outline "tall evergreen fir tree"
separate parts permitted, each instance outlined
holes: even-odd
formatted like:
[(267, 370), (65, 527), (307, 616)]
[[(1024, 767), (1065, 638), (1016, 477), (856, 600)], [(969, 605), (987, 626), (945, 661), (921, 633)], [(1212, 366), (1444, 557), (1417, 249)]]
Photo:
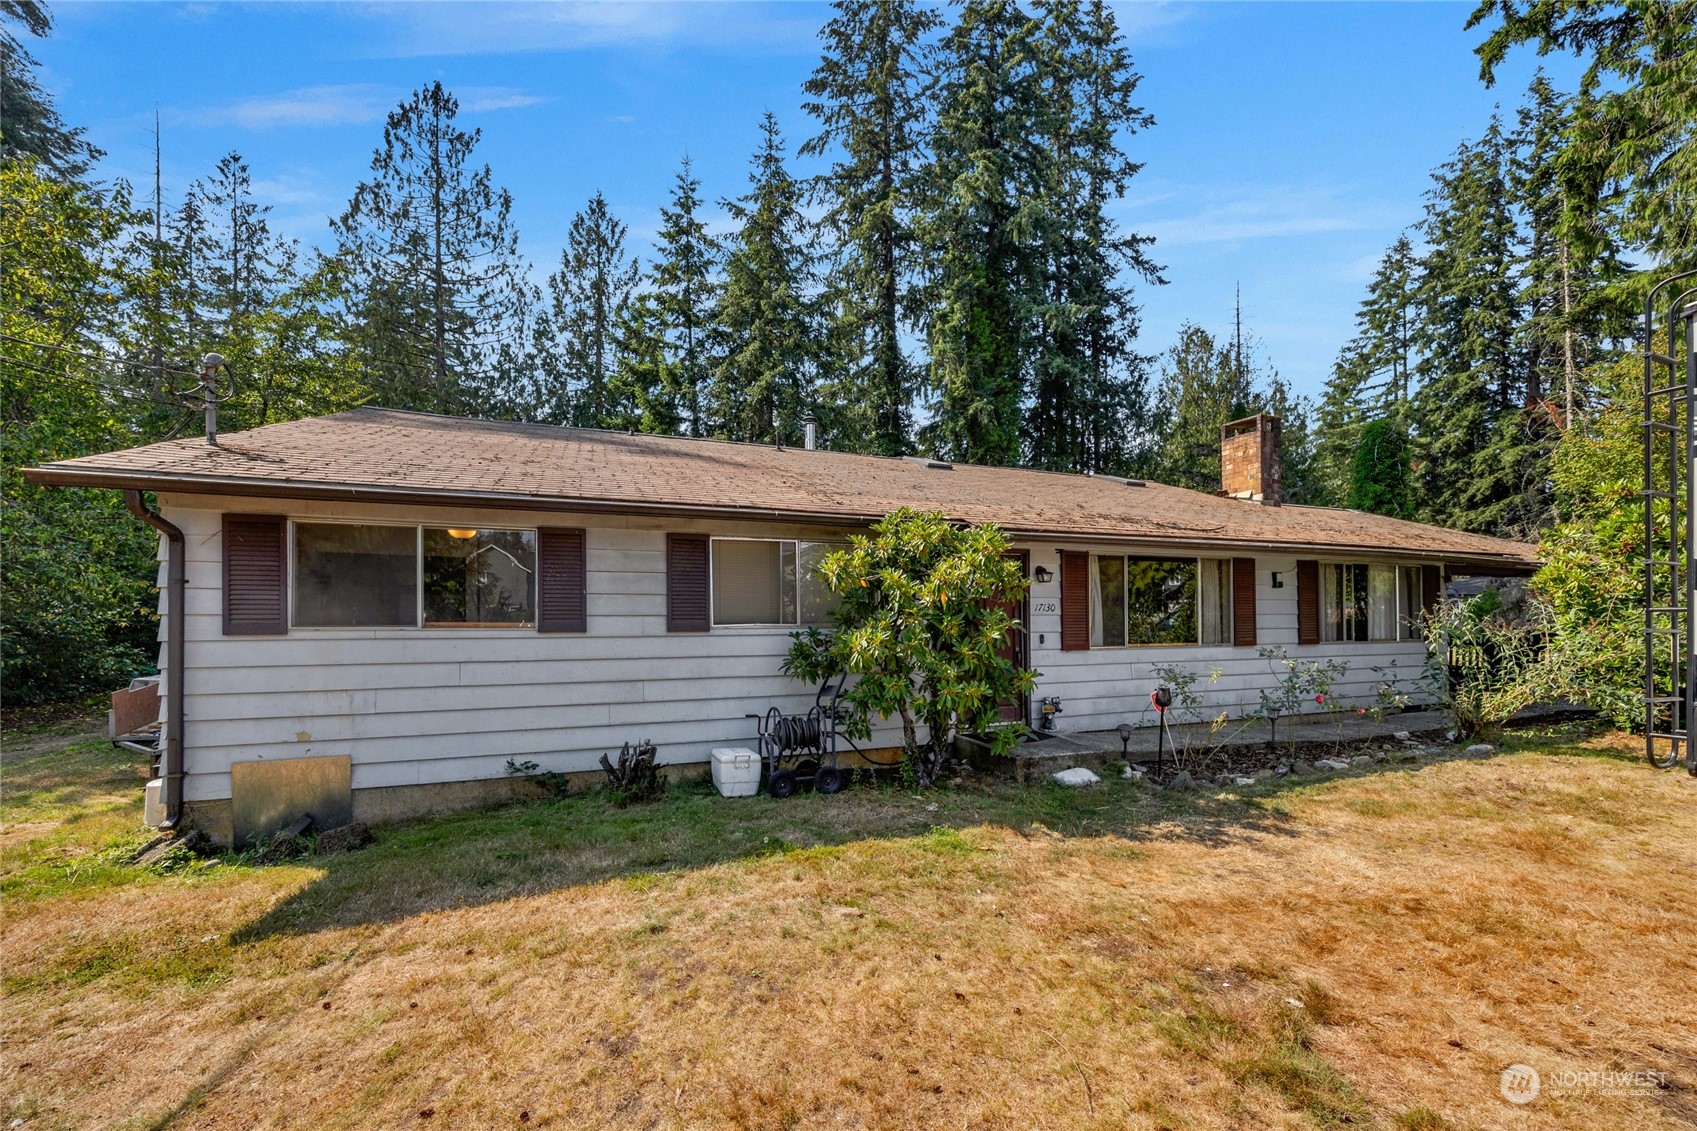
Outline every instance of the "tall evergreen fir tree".
[(813, 181), (813, 195), (827, 207), (821, 225), (834, 236), (835, 254), (825, 281), (834, 313), (832, 328), (847, 368), (839, 395), (841, 420), (835, 429), (840, 445), (894, 456), (911, 450), (914, 368), (903, 351), (902, 336), (912, 323), (919, 248), (912, 225), (921, 197), (920, 179), (930, 115), (924, 69), (927, 38), (942, 22), (933, 10), (913, 0), (836, 0), (833, 17), (820, 32), (826, 47), (819, 66), (803, 86), (810, 99), (803, 107), (820, 122), (821, 132), (801, 146), (803, 156), (836, 155), (830, 169)]
[(652, 289), (635, 291), (616, 311), (612, 333), (616, 342), (616, 367), (608, 377), (607, 396), (610, 411), (602, 426), (610, 428), (661, 434), (679, 434), (684, 424), (679, 398), (671, 390), (668, 379), (672, 371), (668, 340), (663, 332), (665, 320), (657, 295)]
[(655, 387), (656, 411), (651, 426), (670, 431), (683, 425), (690, 435), (701, 436), (709, 431), (702, 404), (710, 378), (709, 334), (717, 301), (716, 271), (723, 252), (700, 213), (703, 201), (691, 161), (686, 155), (675, 179), (669, 203), (660, 209), (661, 225), (640, 312), (633, 312), (634, 324), (626, 333), (630, 339), (653, 338), (651, 346), (632, 349), (658, 370), (640, 382)]
[(1399, 419), (1382, 417), (1366, 424), (1360, 431), (1359, 442), (1353, 454), (1349, 492), (1345, 503), (1349, 508), (1399, 518), (1409, 518), (1412, 512), (1408, 440)]
[(775, 115), (768, 111), (761, 121), (761, 143), (751, 162), (749, 191), (739, 198), (722, 202), (739, 228), (728, 244), (716, 318), (716, 339), (708, 408), (717, 436), (751, 442), (798, 442), (802, 434), (801, 417), (812, 406), (813, 390), (822, 363), (817, 305), (807, 222), (802, 212), (803, 190), (787, 169), (784, 141)]
[(1610, 223), (1592, 222), (1584, 238), (1575, 238), (1570, 204), (1574, 190), (1561, 164), (1572, 122), (1573, 100), (1558, 94), (1541, 71), (1533, 79), (1518, 117), (1512, 179), (1526, 240), (1520, 270), (1523, 319), (1518, 337), (1526, 368), (1527, 406), (1536, 406), (1549, 425), (1566, 429), (1589, 399), (1586, 375), (1602, 360), (1612, 340), (1630, 336), (1633, 318), (1632, 306), (1608, 289), (1626, 273)]
[(1413, 382), (1414, 338), (1418, 317), (1415, 288), (1418, 260), (1406, 233), (1398, 238), (1382, 257), (1355, 316), (1355, 334), (1341, 350), (1318, 407), (1314, 460), (1315, 492), (1317, 499), (1341, 506), (1349, 496), (1354, 454), (1359, 446), (1362, 428), (1370, 420), (1388, 415), (1401, 420), (1405, 416)]
[(1043, 236), (1051, 229), (1045, 213), (1052, 176), (1046, 76), (1038, 24), (1011, 0), (965, 0), (956, 26), (945, 36), (940, 53), (938, 115), (927, 176), (928, 206), (920, 229), (931, 272), (925, 294), (925, 331), (930, 347), (935, 416), (924, 432), (925, 445), (940, 455), (980, 464), (1017, 465), (1023, 457), (1022, 431), (1033, 330), (1048, 303)]
[(1238, 361), (1233, 341), (1222, 340), (1191, 322), (1180, 327), (1178, 341), (1166, 352), (1156, 396), (1160, 442), (1155, 475), (1164, 482), (1210, 492), (1220, 488), (1220, 437), (1223, 424), (1252, 414), (1252, 389)]
[(1031, 404), (1026, 415), (1027, 461), (1052, 470), (1124, 472), (1136, 469), (1138, 438), (1145, 433), (1146, 358), (1135, 352), (1138, 312), (1126, 274), (1159, 283), (1159, 270), (1147, 256), (1148, 238), (1121, 232), (1107, 211), (1112, 202), (1123, 198), (1138, 168), (1121, 147), (1121, 138), (1153, 125), (1153, 117), (1132, 102), (1140, 77), (1134, 70), (1111, 8), (1100, 0), (1052, 0), (1041, 5), (1049, 147), (1043, 283), (1048, 297), (1033, 344)]
[(1416, 493), (1421, 516), (1428, 521), (1481, 532), (1500, 533), (1518, 521), (1521, 495), (1537, 486), (1522, 480), (1514, 450), (1520, 445), (1525, 416), (1519, 395), (1523, 387), (1515, 338), (1520, 319), (1516, 273), (1519, 237), (1511, 192), (1508, 141), (1496, 117), (1480, 141), (1466, 144), (1435, 175), (1421, 228), (1430, 249), (1423, 261), (1418, 290), (1422, 316), (1417, 340), (1421, 386), (1412, 408), (1420, 469)]
[(538, 366), (541, 387), (537, 407), (540, 419), (590, 428), (629, 427), (632, 416), (640, 413), (640, 405), (616, 402), (614, 380), (619, 364), (621, 330), (639, 278), (640, 267), (625, 249), (626, 226), (612, 215), (599, 191), (572, 220), (558, 269), (547, 278), (548, 308), (537, 320)]
[(373, 155), (370, 178), (358, 186), (346, 211), (331, 226), (350, 275), (358, 346), (381, 403), (430, 411), (497, 415), (515, 412), (520, 393), (516, 344), (523, 341), (534, 294), (518, 251), (510, 193), (494, 186), (490, 166), (471, 163), (482, 131), (461, 129), (456, 123), (460, 103), (438, 82), (416, 92), (387, 116), (381, 147)]
[(1178, 341), (1166, 352), (1154, 399), (1158, 408), (1152, 422), (1156, 445), (1150, 461), (1151, 475), (1161, 481), (1212, 493), (1221, 486), (1220, 441), (1223, 424), (1262, 412), (1280, 417), (1285, 496), (1292, 502), (1308, 502), (1313, 494), (1310, 407), (1306, 399), (1296, 395), (1278, 373), (1259, 359), (1255, 342), (1238, 327), (1230, 338), (1217, 336), (1191, 322), (1180, 327)]
[(8, 0), (0, 6), (0, 160), (31, 159), (39, 170), (64, 180), (84, 178), (92, 164), (105, 154), (86, 140), (83, 127), (69, 127), (60, 117), (51, 95), (41, 87), (36, 75), (37, 61), (18, 38), (18, 32), (44, 39), (52, 29), (52, 17), (46, 5), (38, 0)]
[[(123, 311), (112, 338), (126, 364), (126, 384), (159, 402), (170, 401), (174, 386), (183, 384), (179, 369), (194, 360), (183, 326), (183, 312), (178, 293), (183, 279), (180, 251), (167, 233), (160, 136), (156, 116), (154, 185), (147, 212), (128, 228), (115, 268), (118, 278), (117, 291)], [(183, 417), (160, 403), (138, 403), (145, 433), (164, 432)]]
[[(267, 422), (280, 364), (286, 368), (288, 361), (268, 354), (263, 326), (274, 301), (295, 281), (297, 251), (292, 244), (271, 232), (266, 218), (271, 208), (254, 200), (249, 166), (233, 151), (220, 159), (212, 174), (189, 188), (206, 222), (200, 236), (201, 246), (196, 260), (204, 269), (205, 344), (225, 358), (225, 375), (251, 397), (250, 405), (256, 410), (255, 424)], [(234, 409), (230, 423), (235, 427), (249, 423)]]
[(1573, 246), (1601, 259), (1608, 230), (1596, 218), (1618, 211), (1622, 221), (1619, 238), (1646, 251), (1653, 268), (1637, 273), (1637, 285), (1676, 271), (1697, 268), (1697, 35), (1697, 0), (1641, 0), (1619, 4), (1589, 0), (1481, 0), (1467, 25), (1496, 24), (1478, 49), (1482, 76), (1489, 84), (1512, 47), (1533, 43), (1541, 54), (1568, 51), (1588, 63), (1564, 130), (1558, 164), (1566, 184), (1564, 228)]

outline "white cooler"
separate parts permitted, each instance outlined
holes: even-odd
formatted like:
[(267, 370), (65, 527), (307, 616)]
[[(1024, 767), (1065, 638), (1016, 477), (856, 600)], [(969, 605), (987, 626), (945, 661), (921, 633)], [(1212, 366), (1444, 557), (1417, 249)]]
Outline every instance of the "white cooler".
[(715, 787), (724, 797), (744, 797), (757, 795), (759, 789), (762, 766), (761, 760), (754, 751), (746, 748), (714, 748), (711, 753), (711, 772)]

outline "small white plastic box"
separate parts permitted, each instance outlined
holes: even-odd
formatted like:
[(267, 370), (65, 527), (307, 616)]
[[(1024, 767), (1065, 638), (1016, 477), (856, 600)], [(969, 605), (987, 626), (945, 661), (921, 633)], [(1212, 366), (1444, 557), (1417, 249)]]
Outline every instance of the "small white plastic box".
[(714, 748), (711, 753), (711, 771), (714, 785), (723, 797), (746, 797), (758, 794), (762, 765), (761, 760), (754, 751), (747, 748)]

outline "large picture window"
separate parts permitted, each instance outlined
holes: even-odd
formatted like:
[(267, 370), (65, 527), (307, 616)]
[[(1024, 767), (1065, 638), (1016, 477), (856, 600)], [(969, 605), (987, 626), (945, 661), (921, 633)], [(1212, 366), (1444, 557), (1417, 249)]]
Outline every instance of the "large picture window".
[(763, 539), (717, 538), (712, 541), (711, 564), (714, 626), (824, 624), (837, 604), (836, 597), (814, 573), (823, 556), (841, 547), (832, 544)]
[(370, 627), (415, 626), (417, 622), (418, 527), (408, 526), (296, 523), (294, 533), (295, 550), (293, 624), (302, 627)]
[(1093, 647), (1174, 644), (1221, 644), (1231, 640), (1230, 561), (1104, 555), (1095, 557), (1091, 578), (1091, 643)]
[(302, 522), (294, 524), (293, 625), (297, 627), (458, 627), (524, 627), (535, 625), (536, 532), (367, 524)]
[(1398, 639), (1398, 571), (1395, 566), (1360, 563), (1329, 563), (1321, 565), (1321, 638), (1327, 642), (1384, 641)]

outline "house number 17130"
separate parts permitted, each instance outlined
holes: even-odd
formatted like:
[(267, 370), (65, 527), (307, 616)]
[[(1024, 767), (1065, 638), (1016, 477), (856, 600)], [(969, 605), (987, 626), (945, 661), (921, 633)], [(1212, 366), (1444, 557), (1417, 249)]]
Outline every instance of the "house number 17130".
[(1059, 610), (1059, 602), (1055, 600), (1041, 600), (1032, 602), (1032, 614), (1058, 614)]

